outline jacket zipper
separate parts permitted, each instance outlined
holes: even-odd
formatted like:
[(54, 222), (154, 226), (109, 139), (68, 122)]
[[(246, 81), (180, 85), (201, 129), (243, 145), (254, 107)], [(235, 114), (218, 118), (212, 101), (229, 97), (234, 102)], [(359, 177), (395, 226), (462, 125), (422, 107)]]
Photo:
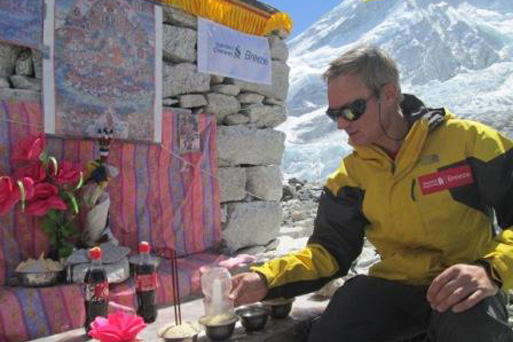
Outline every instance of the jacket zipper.
[(416, 178), (412, 179), (411, 188), (411, 197), (413, 201), (416, 201), (415, 192), (415, 183), (416, 183), (415, 179)]

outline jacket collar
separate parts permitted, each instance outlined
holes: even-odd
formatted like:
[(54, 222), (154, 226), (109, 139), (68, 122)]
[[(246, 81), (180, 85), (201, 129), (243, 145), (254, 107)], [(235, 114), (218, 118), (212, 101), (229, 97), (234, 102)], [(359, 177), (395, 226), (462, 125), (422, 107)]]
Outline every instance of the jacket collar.
[(393, 164), (394, 170), (394, 177), (399, 177), (410, 170), (416, 163), (421, 153), (424, 143), (429, 134), (433, 132), (443, 124), (452, 115), (443, 108), (434, 109), (426, 108), (419, 99), (412, 95), (404, 94), (405, 98), (401, 103), (401, 108), (410, 125), (410, 129), (402, 144), (394, 162), (380, 147), (375, 145), (355, 147), (354, 152), (356, 157), (376, 165), (381, 168), (390, 169)]

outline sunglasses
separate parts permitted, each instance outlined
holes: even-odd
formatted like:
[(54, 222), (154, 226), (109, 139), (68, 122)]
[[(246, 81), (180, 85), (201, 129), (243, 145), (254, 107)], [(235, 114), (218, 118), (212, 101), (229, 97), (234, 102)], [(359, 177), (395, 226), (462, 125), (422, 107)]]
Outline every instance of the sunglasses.
[(358, 99), (346, 105), (339, 108), (328, 108), (326, 111), (327, 116), (334, 121), (337, 122), (340, 117), (348, 121), (355, 121), (359, 119), (365, 112), (367, 103), (371, 98), (375, 96), (375, 94), (371, 94), (367, 99)]

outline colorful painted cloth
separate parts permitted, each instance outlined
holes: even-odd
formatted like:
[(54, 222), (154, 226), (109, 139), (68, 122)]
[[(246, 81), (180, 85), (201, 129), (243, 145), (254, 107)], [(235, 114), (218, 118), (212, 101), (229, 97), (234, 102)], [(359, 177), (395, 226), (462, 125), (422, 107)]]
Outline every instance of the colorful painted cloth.
[(55, 127), (49, 125), (45, 127), (45, 132), (66, 136), (96, 136), (99, 129), (106, 127), (113, 128), (115, 138), (137, 141), (160, 142), (161, 83), (158, 76), (161, 72), (162, 38), (156, 33), (161, 33), (162, 20), (157, 13), (161, 13), (161, 8), (150, 3), (138, 0), (69, 0), (67, 1), (55, 1), (55, 12), (46, 19), (55, 30), (46, 30), (45, 43), (54, 42), (53, 60), (44, 61), (54, 72), (54, 82), (45, 83), (45, 98), (54, 98), (55, 102), (45, 101), (45, 114)]
[(43, 27), (43, 0), (0, 0), (0, 41), (4, 41), (18, 45), (29, 47), (35, 49), (41, 48)]

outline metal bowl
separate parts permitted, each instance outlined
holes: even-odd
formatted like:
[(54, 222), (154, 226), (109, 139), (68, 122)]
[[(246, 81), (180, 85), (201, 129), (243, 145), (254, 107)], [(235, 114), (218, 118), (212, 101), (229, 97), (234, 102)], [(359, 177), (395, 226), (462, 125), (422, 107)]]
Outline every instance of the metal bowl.
[(232, 315), (227, 318), (222, 320), (221, 322), (217, 322), (209, 316), (204, 316), (199, 319), (199, 323), (203, 325), (205, 328), (206, 335), (212, 340), (217, 341), (225, 340), (230, 338), (234, 331), (235, 325), (238, 319), (238, 315)]
[[(164, 340), (166, 342), (197, 342), (198, 332), (190, 336), (182, 337), (166, 337), (166, 332), (167, 332), (172, 328), (177, 326), (175, 325), (171, 324), (163, 327), (158, 331), (158, 336)], [(194, 323), (185, 322), (194, 330), (199, 331), (194, 325)]]
[(294, 302), (295, 298), (291, 298), (289, 299), (279, 299), (264, 301), (262, 303), (264, 306), (269, 308), (271, 317), (275, 319), (281, 319), (286, 318), (289, 314), (292, 308), (293, 300)]
[(62, 271), (46, 271), (44, 272), (15, 272), (18, 279), (21, 285), (25, 287), (38, 287), (51, 286), (56, 284)]
[(246, 331), (254, 331), (259, 330), (263, 328), (267, 322), (269, 315), (269, 310), (261, 305), (249, 305), (240, 307), (234, 312), (241, 318), (241, 322)]

